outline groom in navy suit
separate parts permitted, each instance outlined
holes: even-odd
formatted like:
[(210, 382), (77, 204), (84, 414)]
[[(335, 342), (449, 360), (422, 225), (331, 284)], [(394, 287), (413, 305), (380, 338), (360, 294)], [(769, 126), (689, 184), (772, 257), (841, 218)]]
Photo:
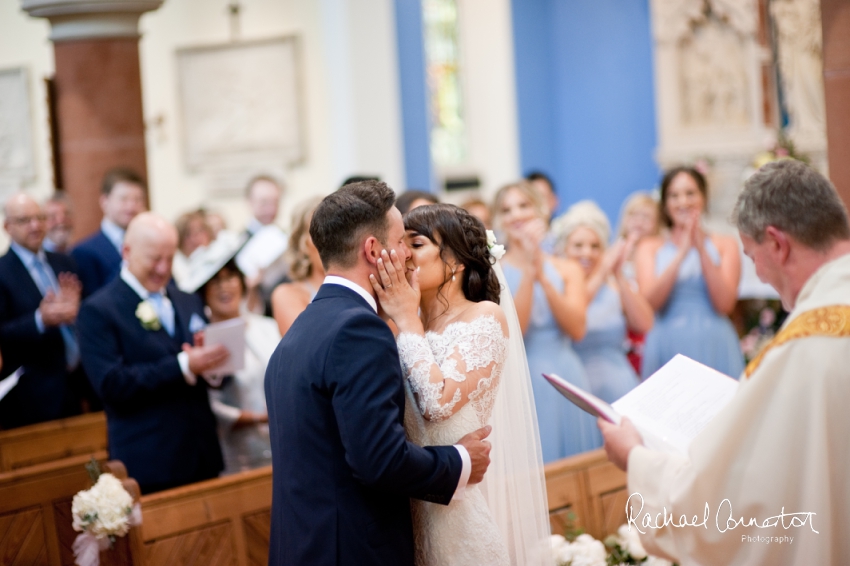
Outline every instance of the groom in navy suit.
[(226, 360), (228, 354), (225, 346), (193, 346), (193, 333), (203, 327), (203, 306), (198, 296), (183, 293), (170, 283), (172, 260), (177, 247), (177, 231), (162, 218), (150, 213), (141, 213), (129, 224), (123, 246), (124, 264), (118, 277), (84, 302), (78, 317), (82, 360), (90, 380), (103, 401), (106, 410), (110, 457), (122, 461), (144, 494), (216, 477), (223, 467), (215, 420), (210, 408), (206, 384), (200, 375)]
[(273, 455), (273, 499), (269, 565), (367, 565), (412, 566), (414, 553), (409, 497), (446, 505), (463, 494), (465, 485), (480, 482), (489, 464), (488, 426), (463, 437), (456, 446), (421, 447), (407, 441), (403, 427), (404, 403), (403, 378), (393, 333), (380, 317), (369, 279), (383, 250), (394, 250), (400, 258), (409, 259), (401, 214), (394, 206), (394, 192), (382, 182), (368, 181), (350, 184), (324, 199), (312, 216), (310, 233), (328, 275), (312, 303), (294, 322), (270, 360), (265, 382)]

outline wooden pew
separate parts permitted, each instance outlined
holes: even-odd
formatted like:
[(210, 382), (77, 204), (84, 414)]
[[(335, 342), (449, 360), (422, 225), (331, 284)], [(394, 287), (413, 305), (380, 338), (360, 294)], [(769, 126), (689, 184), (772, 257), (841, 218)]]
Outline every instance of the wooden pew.
[(106, 420), (102, 411), (18, 428), (0, 432), (0, 473), (77, 455), (89, 455), (96, 452), (106, 450), (107, 442)]
[(567, 525), (567, 516), (571, 511), (575, 516), (575, 521), (572, 527), (582, 529), (596, 538), (601, 540), (608, 535), (614, 533), (619, 526), (626, 522), (625, 503), (628, 497), (626, 474), (609, 462), (603, 448), (547, 464), (545, 470), (550, 518), (553, 534), (563, 534)]
[(129, 536), (134, 566), (177, 566), (200, 564), (207, 566), (229, 565), (248, 566), (267, 564), (271, 515), (272, 483), (271, 466), (143, 496), (139, 500), (142, 508), (143, 522), (141, 527), (132, 529)]
[[(51, 566), (72, 565), (74, 561), (71, 546), (77, 534), (72, 528), (71, 509), (71, 500), (78, 491), (89, 488), (92, 484), (85, 466), (90, 460), (92, 455), (81, 455), (0, 474), (0, 564), (28, 566), (37, 565)], [(100, 451), (93, 455), (104, 468), (107, 453)], [(119, 473), (123, 466), (119, 464), (114, 469)]]

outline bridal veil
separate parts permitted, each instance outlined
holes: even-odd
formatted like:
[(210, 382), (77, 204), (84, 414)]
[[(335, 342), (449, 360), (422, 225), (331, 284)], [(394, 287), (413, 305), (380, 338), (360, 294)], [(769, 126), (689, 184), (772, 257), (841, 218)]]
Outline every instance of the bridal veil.
[(523, 337), (513, 300), (498, 260), (494, 266), (501, 288), (500, 303), (507, 319), (510, 334), (506, 361), (502, 373), (501, 382), (490, 422), (493, 428), (489, 439), (492, 445), (490, 466), (480, 486), (494, 519), (503, 535), (510, 554), (512, 565), (520, 566), (543, 565), (551, 566), (553, 562), (549, 543), (550, 531), (546, 490), (538, 425)]

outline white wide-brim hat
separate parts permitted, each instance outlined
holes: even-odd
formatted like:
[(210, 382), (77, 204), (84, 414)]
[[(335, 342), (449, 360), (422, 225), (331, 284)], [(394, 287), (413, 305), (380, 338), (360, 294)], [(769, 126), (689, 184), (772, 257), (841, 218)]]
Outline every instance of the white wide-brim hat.
[(196, 249), (188, 258), (187, 275), (177, 284), (181, 290), (188, 293), (194, 293), (215, 276), (226, 264), (236, 256), (247, 240), (247, 235), (234, 233), (229, 231), (221, 230), (214, 241), (207, 246)]

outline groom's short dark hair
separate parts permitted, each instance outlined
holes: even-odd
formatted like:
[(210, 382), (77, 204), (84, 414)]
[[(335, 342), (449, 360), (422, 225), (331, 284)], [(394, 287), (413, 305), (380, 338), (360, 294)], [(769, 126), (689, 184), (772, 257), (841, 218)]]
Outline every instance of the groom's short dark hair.
[(388, 225), (387, 213), (395, 204), (395, 192), (384, 183), (376, 180), (367, 180), (346, 185), (324, 199), (314, 212), (310, 224), (310, 235), (318, 251), (325, 269), (329, 269), (331, 265), (344, 268), (353, 267), (357, 260), (357, 248), (365, 235), (374, 235), (382, 244), (386, 244)]

